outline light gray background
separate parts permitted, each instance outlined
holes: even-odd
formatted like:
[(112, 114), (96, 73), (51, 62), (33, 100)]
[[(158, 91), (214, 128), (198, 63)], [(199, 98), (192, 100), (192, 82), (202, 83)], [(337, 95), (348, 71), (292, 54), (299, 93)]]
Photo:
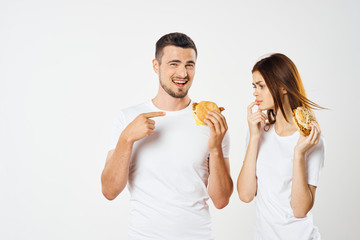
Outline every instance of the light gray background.
[[(126, 189), (115, 201), (109, 202), (101, 194), (100, 176), (107, 152), (107, 143), (112, 121), (119, 109), (143, 102), (155, 96), (158, 86), (157, 76), (152, 69), (155, 42), (165, 33), (180, 31), (186, 33), (196, 42), (199, 51), (195, 80), (189, 95), (196, 100), (212, 100), (224, 107), (231, 133), (232, 146), (230, 159), (232, 176), (235, 184), (244, 155), (247, 126), (246, 107), (252, 101), (251, 68), (262, 55), (273, 52), (281, 52), (289, 56), (297, 65), (310, 99), (332, 110), (316, 112), (326, 140), (326, 158), (313, 210), (315, 222), (325, 240), (337, 239), (360, 239), (359, 226), (359, 154), (358, 137), (359, 133), (358, 114), (360, 86), (359, 81), (360, 5), (358, 1), (171, 1), (119, 1), (95, 0), (39, 1), (0, 0), (0, 239), (126, 239), (129, 195)], [(240, 202), (235, 189), (229, 205), (224, 210), (216, 210), (210, 203), (216, 240), (252, 239), (255, 210), (254, 203), (247, 204)]]

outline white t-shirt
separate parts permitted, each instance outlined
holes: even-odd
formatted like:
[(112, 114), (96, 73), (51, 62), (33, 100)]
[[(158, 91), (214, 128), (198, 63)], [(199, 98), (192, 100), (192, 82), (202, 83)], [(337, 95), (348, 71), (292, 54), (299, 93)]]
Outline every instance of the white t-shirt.
[[(207, 126), (197, 126), (192, 115), (192, 103), (186, 108), (179, 111), (166, 111), (166, 116), (152, 118), (155, 122), (155, 130), (153, 134), (138, 141), (134, 144), (129, 171), (128, 186), (131, 195), (130, 204), (130, 220), (128, 232), (129, 239), (134, 240), (154, 239), (159, 240), (208, 240), (213, 239), (209, 209), (207, 204), (208, 196), (207, 188), (209, 173), (209, 167), (208, 162), (209, 152), (207, 147), (210, 131)], [(114, 122), (109, 149), (114, 149), (122, 131), (135, 117), (142, 113), (160, 111), (152, 102), (152, 101), (122, 110)], [(228, 159), (229, 141), (226, 133), (223, 143), (223, 156)]]
[[(313, 218), (310, 211), (305, 218), (295, 218), (290, 204), (293, 172), (293, 164), (294, 148), (298, 141), (300, 134), (297, 130), (293, 135), (284, 137), (279, 136), (275, 131), (274, 125), (271, 125), (269, 130), (265, 132), (263, 126), (260, 140), (256, 168), (257, 184), (256, 209), (255, 240), (317, 240), (321, 238), (317, 228), (313, 224)], [(307, 181), (309, 185), (318, 186), (319, 174), (324, 162), (324, 140), (321, 135), (319, 143), (308, 151), (305, 156), (307, 176)]]

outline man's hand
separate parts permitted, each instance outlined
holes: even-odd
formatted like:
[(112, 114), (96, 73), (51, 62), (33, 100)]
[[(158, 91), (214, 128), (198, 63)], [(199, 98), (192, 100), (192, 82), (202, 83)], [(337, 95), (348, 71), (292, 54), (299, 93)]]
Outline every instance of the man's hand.
[(228, 128), (225, 117), (220, 113), (216, 111), (210, 111), (204, 120), (206, 124), (210, 129), (210, 137), (208, 143), (209, 152), (221, 150), (222, 146), (222, 142)]
[(155, 122), (152, 118), (156, 117), (165, 116), (165, 112), (150, 112), (146, 113), (143, 113), (137, 116), (123, 131), (121, 135), (122, 135), (125, 140), (132, 143), (137, 141), (145, 137), (153, 134), (154, 132), (155, 126)]

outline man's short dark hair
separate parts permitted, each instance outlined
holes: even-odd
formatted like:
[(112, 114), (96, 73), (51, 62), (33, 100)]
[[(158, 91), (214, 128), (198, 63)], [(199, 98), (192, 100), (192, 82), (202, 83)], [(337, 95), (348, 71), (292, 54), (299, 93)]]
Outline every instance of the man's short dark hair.
[(182, 33), (177, 32), (173, 33), (170, 33), (163, 36), (157, 41), (156, 46), (155, 57), (158, 61), (160, 64), (163, 53), (163, 49), (164, 47), (172, 45), (177, 47), (186, 48), (190, 48), (194, 49), (197, 57), (197, 50), (195, 44), (191, 38), (184, 34)]

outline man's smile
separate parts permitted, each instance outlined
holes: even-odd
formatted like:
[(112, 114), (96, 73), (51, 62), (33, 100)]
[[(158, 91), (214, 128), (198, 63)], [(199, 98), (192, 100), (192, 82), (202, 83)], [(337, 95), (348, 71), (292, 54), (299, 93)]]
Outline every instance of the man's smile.
[(187, 84), (189, 80), (187, 79), (173, 79), (172, 81), (177, 87), (182, 88)]

